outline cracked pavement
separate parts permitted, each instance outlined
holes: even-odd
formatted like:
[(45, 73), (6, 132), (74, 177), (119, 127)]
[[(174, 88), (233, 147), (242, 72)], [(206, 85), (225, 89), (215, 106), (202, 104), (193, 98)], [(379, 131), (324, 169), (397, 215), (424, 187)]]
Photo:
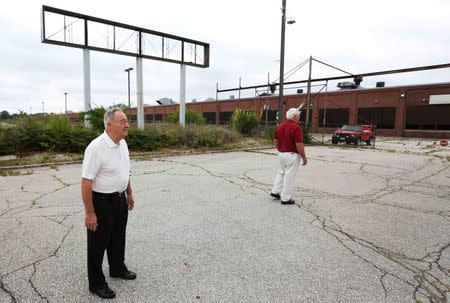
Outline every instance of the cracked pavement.
[[(294, 191), (295, 205), (283, 206), (268, 196), (277, 167), (275, 150), (267, 150), (164, 157), (143, 161), (133, 161), (131, 176), (137, 207), (130, 213), (127, 236), (127, 266), (139, 275), (135, 282), (107, 278), (109, 286), (117, 292), (117, 302), (450, 302), (450, 166), (448, 149), (433, 153), (414, 153), (379, 149), (308, 146), (309, 165), (300, 168)], [(32, 174), (0, 178), (0, 302), (104, 302), (88, 292), (86, 270), (86, 238), (83, 206), (80, 195), (81, 164), (49, 168), (36, 168)], [(105, 255), (104, 272), (108, 273)]]

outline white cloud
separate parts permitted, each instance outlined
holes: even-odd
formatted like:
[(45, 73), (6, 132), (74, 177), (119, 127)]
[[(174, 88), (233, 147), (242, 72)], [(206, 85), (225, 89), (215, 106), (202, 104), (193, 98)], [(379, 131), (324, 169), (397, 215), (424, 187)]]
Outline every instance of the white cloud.
[[(134, 0), (118, 3), (103, 0), (87, 1), (50, 0), (45, 2), (19, 0), (3, 4), (0, 14), (0, 33), (4, 42), (0, 51), (0, 109), (15, 112), (20, 109), (28, 111), (30, 106), (37, 111), (44, 99), (46, 110), (58, 112), (64, 109), (64, 92), (68, 92), (69, 109), (78, 111), (83, 108), (82, 50), (72, 49), (40, 43), (40, 9), (43, 4), (211, 43), (211, 67), (206, 69), (187, 67), (187, 100), (195, 99), (200, 100), (215, 96), (216, 81), (223, 88), (237, 87), (241, 76), (243, 86), (267, 83), (267, 72), (273, 82), (279, 75), (281, 0), (241, 0), (218, 1), (196, 0), (187, 1), (175, 0), (145, 2)], [(287, 0), (287, 16), (296, 19), (296, 24), (286, 26), (286, 44), (285, 71), (290, 70), (311, 55), (330, 64), (351, 72), (358, 73), (450, 62), (450, 2), (443, 0), (432, 0), (426, 1), (412, 0), (364, 2), (354, 0), (342, 1), (327, 0), (317, 1), (299, 1)], [(98, 106), (127, 101), (127, 86), (125, 68), (135, 66), (135, 58), (91, 52), (92, 102)], [(144, 60), (144, 103), (151, 103), (160, 97), (168, 97), (178, 100), (179, 65)], [(369, 86), (378, 80), (386, 80), (387, 85), (439, 82), (449, 81), (450, 70), (442, 70), (364, 79), (363, 85)], [(341, 74), (318, 64), (313, 64), (313, 74), (315, 78)], [(307, 65), (288, 80), (301, 80), (307, 78)], [(131, 101), (135, 103), (135, 74), (133, 70), (131, 80)], [(246, 95), (252, 95), (255, 91), (247, 91)]]

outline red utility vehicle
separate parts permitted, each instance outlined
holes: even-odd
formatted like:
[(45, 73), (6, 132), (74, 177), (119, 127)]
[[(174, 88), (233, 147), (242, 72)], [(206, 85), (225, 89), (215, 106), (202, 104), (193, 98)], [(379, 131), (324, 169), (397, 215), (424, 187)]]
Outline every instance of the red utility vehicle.
[(350, 144), (359, 145), (363, 140), (367, 145), (371, 145), (373, 140), (375, 142), (375, 129), (374, 125), (365, 125), (359, 124), (349, 125), (345, 124), (342, 128), (338, 129), (333, 133), (332, 138), (332, 144), (337, 144), (340, 142), (345, 142), (346, 144)]

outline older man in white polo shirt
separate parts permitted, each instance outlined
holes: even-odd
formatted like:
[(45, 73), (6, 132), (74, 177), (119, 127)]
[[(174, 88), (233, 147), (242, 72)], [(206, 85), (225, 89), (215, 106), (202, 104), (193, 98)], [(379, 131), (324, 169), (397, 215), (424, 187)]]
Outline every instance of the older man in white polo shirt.
[(110, 276), (130, 280), (136, 278), (136, 274), (128, 270), (125, 264), (125, 248), (128, 211), (133, 209), (135, 203), (132, 192), (129, 174), (130, 170), (130, 163), (128, 147), (124, 139), (128, 133), (129, 124), (126, 116), (120, 108), (112, 108), (106, 112), (104, 118), (105, 132), (91, 142), (85, 151), (82, 172), (81, 190), (85, 209), (85, 223), (87, 230), (87, 246), (89, 290), (100, 297), (110, 299), (116, 296), (113, 290), (111, 290), (106, 282), (102, 267), (104, 252), (107, 251)]

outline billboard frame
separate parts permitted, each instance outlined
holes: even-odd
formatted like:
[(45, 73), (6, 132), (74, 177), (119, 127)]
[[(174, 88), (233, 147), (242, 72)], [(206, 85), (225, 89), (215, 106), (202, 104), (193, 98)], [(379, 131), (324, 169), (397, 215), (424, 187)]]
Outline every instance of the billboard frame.
[[(42, 7), (41, 20), (41, 42), (49, 44), (85, 49), (122, 55), (136, 57), (179, 64), (183, 64), (196, 67), (205, 68), (209, 67), (209, 61), (210, 47), (208, 43), (203, 42), (196, 40), (139, 27), (114, 21), (65, 10), (49, 6), (43, 5)], [(102, 24), (134, 31), (138, 32), (139, 42), (138, 52), (133, 52), (123, 51), (89, 45), (89, 30), (88, 21), (96, 22)], [(50, 39), (46, 37), (45, 14), (46, 12), (77, 18), (83, 20), (84, 24), (84, 44), (73, 43), (69, 42)], [(168, 58), (164, 58), (164, 51), (161, 57), (143, 54), (142, 43), (143, 34), (149, 34), (161, 37), (162, 41), (166, 38), (181, 42), (181, 60), (172, 59)], [(187, 61), (185, 61), (184, 54), (184, 47), (185, 43), (188, 43), (205, 47), (204, 48), (203, 57), (203, 64)]]

